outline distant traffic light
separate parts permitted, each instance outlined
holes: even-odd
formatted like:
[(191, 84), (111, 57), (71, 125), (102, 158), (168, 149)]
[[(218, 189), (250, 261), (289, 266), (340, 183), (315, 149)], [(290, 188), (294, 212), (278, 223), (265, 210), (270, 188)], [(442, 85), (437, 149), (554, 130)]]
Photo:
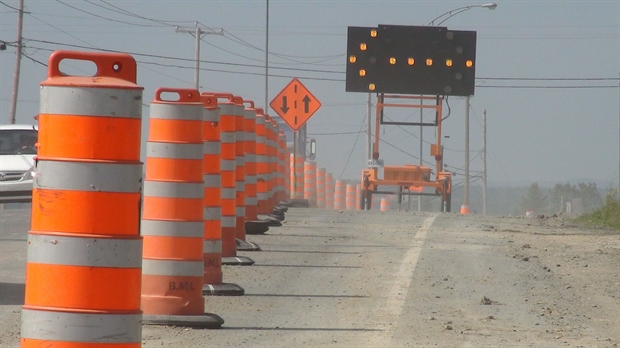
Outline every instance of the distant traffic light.
[(376, 28), (364, 27), (348, 27), (347, 52), (346, 92), (398, 93), (403, 94), (446, 95), (468, 96), (474, 94), (476, 43), (476, 31), (455, 31), (442, 27), (380, 25)]

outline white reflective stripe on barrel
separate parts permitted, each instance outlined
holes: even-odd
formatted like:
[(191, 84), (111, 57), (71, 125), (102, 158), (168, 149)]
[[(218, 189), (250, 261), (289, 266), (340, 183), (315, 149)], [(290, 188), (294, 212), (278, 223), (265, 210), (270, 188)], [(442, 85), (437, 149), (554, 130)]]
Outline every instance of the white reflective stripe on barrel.
[[(51, 86), (42, 86), (40, 92), (40, 114), (74, 115), (100, 117), (112, 117), (141, 119), (142, 113), (142, 89), (91, 88), (91, 87), (86, 88)], [(103, 101), (114, 101), (112, 102), (101, 102)]]
[(236, 216), (222, 216), (221, 219), (221, 226), (224, 227), (235, 227), (236, 225)]
[(179, 144), (175, 143), (153, 142), (147, 142), (146, 157), (160, 158), (183, 159), (194, 159), (198, 160), (204, 158), (203, 149), (203, 144)]
[(150, 113), (149, 115), (150, 119), (184, 120), (193, 121), (203, 121), (203, 113), (204, 107), (202, 103), (186, 104), (180, 105), (176, 103), (170, 104), (154, 102), (150, 104)]
[(235, 104), (227, 103), (220, 103), (222, 104), (218, 104), (218, 105), (220, 109), (220, 116), (224, 115), (233, 116), (236, 114), (236, 106)]
[(204, 269), (203, 261), (189, 261), (167, 260), (143, 259), (142, 262), (142, 274), (145, 275), (174, 276), (202, 276)]
[(220, 142), (223, 143), (227, 144), (231, 144), (236, 142), (236, 131), (221, 131), (220, 134)]
[(214, 109), (205, 109), (205, 111), (203, 115), (204, 119), (203, 118), (204, 121), (213, 122), (219, 122), (220, 118), (220, 110), (221, 109), (218, 108)]
[(221, 211), (221, 207), (205, 207), (203, 212), (203, 216), (204, 220), (220, 220), (222, 215)]
[(236, 197), (236, 189), (232, 188), (221, 188), (221, 198), (224, 199), (235, 199)]
[(257, 184), (257, 179), (256, 175), (246, 175), (246, 185), (249, 184), (253, 185)]
[(245, 197), (245, 201), (244, 202), (246, 206), (253, 206), (258, 204), (258, 200), (257, 197), (250, 197), (246, 195)]
[(198, 183), (174, 182), (151, 181), (147, 180), (144, 184), (144, 196), (151, 197), (181, 198), (198, 199), (204, 198), (204, 190), (203, 192), (204, 185), (202, 182)]
[(221, 171), (233, 171), (233, 173), (236, 169), (236, 160), (221, 159), (220, 164)]
[(209, 155), (220, 155), (221, 153), (221, 145), (220, 141), (205, 141), (204, 144), (203, 150), (204, 154)]
[(77, 237), (66, 237), (55, 235), (45, 235), (29, 233), (28, 238), (28, 245), (27, 262), (32, 263), (53, 264), (60, 265), (94, 267), (127, 268), (140, 268), (141, 262), (142, 241), (138, 239), (120, 239)]
[(208, 253), (221, 253), (222, 251), (222, 241), (220, 240), (204, 240), (203, 243), (203, 253), (207, 254)]
[(22, 308), (21, 313), (21, 337), (27, 339), (63, 342), (117, 343), (130, 343), (135, 342), (140, 343), (142, 338), (142, 313), (118, 314), (68, 313), (70, 312), (37, 310)]
[(204, 232), (204, 222), (182, 221), (149, 220), (141, 220), (140, 232), (142, 236), (163, 236), (186, 237), (202, 237)]
[(219, 188), (221, 185), (221, 175), (219, 174), (204, 174), (203, 177), (204, 186), (208, 188)]
[(131, 164), (96, 162), (82, 162), (42, 160), (37, 162), (34, 184), (34, 188), (45, 189), (72, 190), (81, 191), (112, 192), (138, 192), (141, 190), (142, 168), (142, 164)]

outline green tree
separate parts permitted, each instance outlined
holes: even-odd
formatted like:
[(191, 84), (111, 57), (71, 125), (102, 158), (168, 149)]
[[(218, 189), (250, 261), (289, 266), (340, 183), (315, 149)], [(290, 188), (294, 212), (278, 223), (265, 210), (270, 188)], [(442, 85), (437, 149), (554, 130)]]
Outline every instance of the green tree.
[(550, 191), (550, 203), (552, 211), (563, 211), (566, 202), (579, 197), (576, 186), (572, 186), (568, 183), (564, 184), (556, 184)]
[(590, 212), (603, 206), (603, 200), (597, 187), (595, 183), (589, 183), (587, 184), (583, 183), (579, 183), (577, 187), (578, 195), (582, 200), (584, 212)]
[(546, 195), (544, 195), (542, 190), (536, 181), (536, 183), (531, 184), (526, 194), (527, 195), (522, 196), (521, 201), (519, 205), (519, 210), (518, 214), (524, 214), (528, 210), (532, 210), (536, 213), (540, 213), (544, 212), (547, 207), (547, 201), (548, 199)]
[(583, 206), (585, 212), (590, 212), (601, 207), (603, 204), (603, 199), (595, 183), (581, 183), (572, 186), (568, 183), (564, 184), (565, 185), (557, 184), (550, 191), (550, 199), (551, 209), (554, 211), (562, 211), (566, 202), (576, 198), (581, 198)]

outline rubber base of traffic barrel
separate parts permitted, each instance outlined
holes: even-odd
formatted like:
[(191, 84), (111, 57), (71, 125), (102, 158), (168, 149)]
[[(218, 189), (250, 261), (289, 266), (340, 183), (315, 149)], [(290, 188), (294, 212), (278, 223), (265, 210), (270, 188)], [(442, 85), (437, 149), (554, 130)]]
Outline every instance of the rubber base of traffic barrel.
[[(256, 244), (256, 243), (245, 241), (241, 239), (236, 239), (236, 250), (239, 251), (260, 251), (262, 250), (259, 245)], [(246, 235), (247, 233), (247, 228), (246, 230)]]
[(290, 199), (292, 200), (288, 201), (288, 205), (289, 207), (304, 208), (309, 208), (309, 201), (306, 199)]
[(275, 205), (274, 210), (283, 211), (281, 212), (286, 212), (288, 211), (288, 207), (287, 205), (283, 205), (281, 204), (276, 206)]
[(221, 263), (222, 265), (243, 266), (248, 266), (252, 265), (256, 262), (255, 261), (248, 257), (242, 256), (237, 256), (233, 257), (222, 257), (222, 261)]
[(148, 315), (144, 314), (142, 318), (142, 323), (146, 325), (184, 326), (185, 327), (220, 329), (224, 321), (220, 316), (210, 313), (206, 313), (203, 315)]
[(228, 283), (224, 283), (220, 284), (215, 284), (217, 285), (207, 284), (203, 285), (202, 295), (207, 296), (243, 296), (245, 292), (243, 288), (236, 284)]
[[(266, 233), (269, 229), (269, 223), (268, 221), (260, 220), (254, 220), (250, 221), (246, 221), (245, 224), (245, 229), (246, 235), (253, 235), (262, 234)], [(236, 250), (240, 250), (239, 248)]]
[(265, 221), (268, 225), (270, 227), (278, 227), (282, 226), (282, 224), (278, 218), (270, 216), (271, 215), (260, 215), (258, 216), (260, 220), (261, 221)]
[(281, 221), (285, 220), (285, 214), (283, 212), (275, 211), (272, 213), (267, 215), (277, 218), (280, 222)]

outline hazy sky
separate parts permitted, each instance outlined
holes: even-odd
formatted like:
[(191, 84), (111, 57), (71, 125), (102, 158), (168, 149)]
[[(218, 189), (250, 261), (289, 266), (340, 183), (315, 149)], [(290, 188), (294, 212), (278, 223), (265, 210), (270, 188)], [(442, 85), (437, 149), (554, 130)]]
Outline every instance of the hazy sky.
[[(474, 176), (481, 170), (482, 118), (485, 109), (488, 117), (488, 170), (490, 182), (514, 185), (533, 182), (565, 182), (569, 180), (598, 180), (618, 187), (620, 96), (620, 1), (497, 1), (497, 9), (473, 8), (449, 19), (443, 25), (451, 29), (477, 31), (476, 93), (471, 99), (471, 169)], [(264, 107), (265, 91), (264, 64), (266, 1), (159, 1), (75, 0), (27, 1), (24, 22), (25, 54), (34, 60), (23, 59), (19, 96), (17, 123), (33, 123), (32, 116), (38, 113), (39, 83), (47, 77), (45, 64), (51, 52), (60, 49), (85, 50), (103, 49), (131, 53), (139, 63), (138, 84), (144, 86), (144, 101), (149, 104), (157, 87), (193, 87), (195, 39), (188, 33), (176, 33), (175, 24), (188, 29), (198, 20), (204, 29), (223, 30), (225, 35), (205, 35), (201, 49), (201, 91), (227, 91), (253, 100)], [(379, 24), (425, 25), (441, 14), (459, 7), (485, 4), (477, 1), (314, 1), (270, 0), (269, 5), (269, 102), (295, 76), (323, 103), (321, 108), (308, 122), (308, 134), (317, 139), (317, 162), (337, 177), (357, 179), (365, 161), (365, 136), (362, 132), (366, 111), (366, 93), (345, 93), (346, 26), (375, 26)], [(1, 0), (0, 5), (0, 40), (10, 43), (7, 50), (0, 52), (0, 122), (8, 123), (14, 67), (17, 13), (18, 0)], [(418, 164), (419, 128), (386, 126), (382, 130), (381, 157), (387, 165)], [(451, 115), (444, 123), (445, 162), (451, 170), (461, 174), (464, 163), (464, 98), (452, 97), (449, 101)], [(412, 120), (419, 118), (419, 110), (385, 111), (392, 118)], [(67, 73), (82, 74), (89, 71), (87, 66), (69, 64), (63, 67)], [(143, 133), (145, 142), (149, 109), (144, 107)], [(434, 130), (426, 127), (423, 140), (434, 141)], [(431, 161), (429, 144), (423, 146), (424, 161)]]

